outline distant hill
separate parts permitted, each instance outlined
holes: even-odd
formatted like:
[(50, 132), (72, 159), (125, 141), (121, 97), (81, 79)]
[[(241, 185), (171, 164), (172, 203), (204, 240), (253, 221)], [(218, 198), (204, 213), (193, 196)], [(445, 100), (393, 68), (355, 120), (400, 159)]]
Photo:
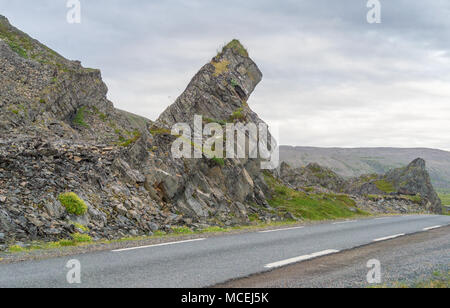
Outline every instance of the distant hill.
[(403, 167), (416, 158), (423, 158), (427, 164), (427, 169), (430, 174), (433, 184), (439, 191), (450, 190), (450, 152), (439, 150), (423, 148), (350, 148), (323, 148), (282, 146), (280, 149), (280, 159), (295, 167), (305, 166), (310, 163), (317, 163), (323, 166), (331, 169), (343, 177), (352, 177), (370, 173), (382, 174), (394, 168)]

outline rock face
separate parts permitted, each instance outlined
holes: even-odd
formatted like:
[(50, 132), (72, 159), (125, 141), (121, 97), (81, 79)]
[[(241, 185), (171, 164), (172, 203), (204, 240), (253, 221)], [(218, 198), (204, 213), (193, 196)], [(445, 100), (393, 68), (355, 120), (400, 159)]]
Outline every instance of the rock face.
[(228, 121), (234, 112), (241, 109), (242, 117), (254, 123), (262, 122), (257, 115), (250, 109), (246, 103), (252, 93), (262, 78), (262, 74), (255, 63), (250, 59), (247, 52), (241, 44), (236, 39), (224, 47), (223, 51), (220, 53), (200, 70), (192, 80), (182, 95), (178, 98), (174, 104), (169, 107), (162, 113), (157, 122), (166, 125), (171, 126), (176, 123), (181, 123), (185, 122), (192, 123), (195, 115), (202, 115), (209, 120)]
[[(203, 116), (203, 125), (214, 122), (224, 128), (228, 123), (264, 123), (249, 107), (248, 100), (263, 76), (244, 48), (237, 40), (231, 42), (196, 74), (182, 95), (155, 122), (117, 109), (106, 99), (107, 89), (98, 70), (83, 68), (78, 61), (69, 61), (10, 25), (7, 19), (0, 15), (0, 246), (32, 240), (56, 240), (69, 237), (76, 232), (87, 233), (95, 239), (102, 238), (112, 239), (126, 236), (147, 235), (157, 231), (172, 231), (177, 225), (198, 228), (208, 225), (228, 226), (248, 223), (251, 216), (263, 221), (283, 220), (269, 205), (270, 190), (266, 184), (258, 159), (250, 158), (215, 159), (203, 153), (199, 159), (173, 157), (171, 147), (176, 137), (171, 135), (170, 128), (177, 123), (192, 123), (195, 115)], [(314, 164), (302, 169), (292, 169), (284, 164), (279, 171), (281, 177), (286, 183), (299, 189), (305, 186), (319, 186), (326, 190), (342, 191), (347, 187), (344, 180), (329, 170)], [(437, 210), (438, 206), (435, 194), (420, 161), (403, 170), (386, 175), (403, 194), (418, 193), (430, 210)], [(60, 194), (73, 192), (85, 203), (87, 210), (79, 216), (69, 213), (59, 199)], [(406, 206), (401, 209), (412, 210)]]
[[(116, 109), (106, 97), (107, 89), (98, 70), (83, 68), (78, 61), (69, 61), (10, 25), (7, 19), (0, 16), (0, 234), (0, 244), (39, 240), (53, 240), (68, 238), (75, 232), (86, 232), (94, 238), (118, 238), (131, 235), (146, 235), (159, 230), (170, 232), (175, 225), (196, 228), (206, 225), (231, 225), (249, 222), (249, 215), (256, 215), (263, 220), (281, 219), (267, 210), (266, 194), (267, 188), (256, 160), (247, 159), (213, 160), (204, 156), (200, 159), (176, 159), (171, 156), (171, 145), (175, 138), (168, 131), (173, 123), (190, 122), (195, 114), (204, 116), (207, 122), (262, 122), (246, 102), (263, 75), (238, 41), (233, 41), (195, 76), (179, 99), (163, 113), (156, 122)], [(70, 215), (57, 197), (64, 192), (74, 192), (86, 203), (88, 210), (83, 216)], [(84, 225), (89, 231), (78, 229), (79, 224)]]
[(317, 164), (309, 164), (305, 167), (301, 168), (292, 168), (287, 164), (283, 162), (280, 166), (280, 177), (284, 182), (288, 183), (294, 187), (298, 188), (302, 188), (314, 186), (319, 186), (330, 190), (336, 192), (342, 192), (346, 185), (346, 181), (341, 177), (328, 168), (324, 168)]
[(418, 158), (405, 167), (389, 171), (385, 176), (385, 181), (392, 183), (398, 193), (399, 194), (413, 196), (418, 195), (422, 200), (422, 204), (426, 209), (435, 213), (442, 213), (442, 205), (440, 200), (431, 183), (430, 177), (426, 169), (426, 164), (425, 160)]
[(431, 183), (429, 174), (426, 169), (426, 162), (422, 159), (418, 158), (405, 167), (391, 170), (384, 175), (364, 175), (357, 178), (345, 179), (339, 176), (330, 169), (321, 167), (317, 164), (311, 164), (302, 168), (293, 168), (283, 162), (279, 169), (279, 178), (284, 182), (300, 190), (304, 190), (313, 187), (325, 189), (332, 192), (345, 193), (354, 196), (359, 202), (360, 207), (372, 212), (384, 212), (385, 209), (394, 209), (395, 212), (406, 213), (421, 212), (442, 213), (442, 207), (441, 202)]

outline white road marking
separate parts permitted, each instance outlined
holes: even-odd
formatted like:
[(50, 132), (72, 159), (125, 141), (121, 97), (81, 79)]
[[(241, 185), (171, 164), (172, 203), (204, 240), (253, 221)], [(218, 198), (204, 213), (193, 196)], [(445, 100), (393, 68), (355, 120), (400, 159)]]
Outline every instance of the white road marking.
[(333, 225), (335, 225), (344, 224), (357, 222), (357, 220), (354, 220), (350, 221), (346, 221), (333, 223)]
[(292, 228), (287, 228), (281, 229), (271, 230), (261, 231), (258, 233), (267, 233), (274, 232), (285, 231), (290, 230), (301, 229), (305, 227), (294, 227)]
[(435, 226), (424, 228), (423, 231), (428, 231), (432, 230), (443, 227), (440, 225), (436, 226)]
[(199, 238), (201, 239), (185, 240), (186, 241), (171, 242), (153, 245), (144, 246), (128, 248), (122, 249), (112, 250), (112, 252), (121, 252), (134, 250), (141, 249), (156, 247), (166, 246), (178, 244), (193, 242), (206, 240), (204, 239), (206, 238)]
[(394, 217), (379, 217), (381, 218), (376, 218), (373, 220), (377, 220), (390, 219)]
[(265, 268), (276, 268), (284, 266), (289, 264), (296, 263), (323, 256), (331, 254), (334, 254), (340, 252), (337, 250), (326, 250), (324, 251), (315, 253), (298, 257), (272, 263), (265, 265)]
[(374, 242), (384, 241), (387, 240), (397, 238), (405, 235), (404, 232), (403, 234), (399, 234), (390, 236), (377, 239), (374, 240)]

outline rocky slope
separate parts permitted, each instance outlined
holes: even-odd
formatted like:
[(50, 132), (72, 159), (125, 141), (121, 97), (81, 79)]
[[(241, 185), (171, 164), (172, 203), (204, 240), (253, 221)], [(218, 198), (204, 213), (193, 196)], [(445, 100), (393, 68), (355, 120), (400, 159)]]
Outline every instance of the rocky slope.
[[(148, 235), (158, 230), (171, 231), (174, 226), (187, 226), (193, 228), (209, 225), (231, 225), (247, 223), (251, 213), (263, 220), (281, 219), (269, 211), (264, 191), (268, 189), (260, 172), (257, 160), (214, 160), (204, 156), (200, 159), (173, 159), (170, 149), (174, 138), (168, 129), (175, 122), (191, 122), (193, 114), (204, 115), (207, 122), (262, 122), (248, 106), (247, 100), (263, 75), (238, 41), (233, 41), (195, 76), (184, 93), (156, 122), (116, 109), (106, 97), (107, 89), (98, 70), (83, 68), (79, 62), (67, 60), (9, 24), (6, 18), (0, 17), (0, 242), (9, 243), (39, 239), (52, 240), (69, 237), (75, 232), (88, 233), (94, 238), (116, 238), (132, 235)], [(80, 215), (72, 214), (60, 200), (61, 194), (73, 192), (85, 203), (87, 210)], [(232, 118), (237, 111), (240, 116)]]
[(423, 158), (427, 163), (427, 170), (430, 175), (432, 183), (437, 190), (450, 190), (450, 152), (441, 150), (422, 148), (356, 148), (352, 149), (348, 148), (326, 148), (280, 146), (280, 156), (281, 160), (295, 167), (301, 167), (313, 163), (329, 168), (341, 176), (346, 178), (357, 177), (366, 174), (383, 174), (387, 172), (391, 169), (398, 168), (406, 165), (418, 157)]
[[(294, 218), (290, 213), (272, 208), (269, 204), (274, 190), (266, 181), (268, 174), (261, 171), (259, 159), (219, 159), (202, 152), (199, 159), (174, 158), (171, 149), (175, 136), (171, 135), (170, 126), (179, 122), (192, 124), (195, 115), (203, 115), (203, 124), (215, 123), (222, 127), (229, 123), (264, 123), (251, 109), (248, 103), (251, 94), (262, 78), (262, 74), (241, 44), (235, 40), (231, 42), (196, 74), (184, 92), (155, 122), (115, 108), (106, 97), (107, 89), (98, 70), (83, 68), (79, 62), (67, 60), (9, 24), (7, 19), (0, 16), (0, 249), (12, 244), (34, 240), (50, 240), (69, 239), (75, 234), (86, 234), (95, 239), (110, 239), (128, 236), (149, 235), (157, 231), (172, 232), (175, 227), (186, 226), (194, 229), (209, 226), (229, 226), (248, 223), (252, 220), (269, 221)], [(295, 186), (299, 190), (312, 185), (324, 190), (345, 191), (347, 183), (340, 177), (316, 164), (298, 172), (285, 166), (273, 175), (286, 180), (286, 185)], [(419, 172), (413, 175), (399, 175), (398, 188), (420, 191), (422, 197), (433, 198), (428, 190), (413, 185), (416, 178), (424, 175)], [(307, 193), (304, 198), (316, 199), (324, 197)], [(392, 208), (386, 211), (402, 212), (405, 208)], [(353, 212), (354, 204), (346, 198)], [(360, 206), (368, 208), (369, 201)], [(412, 185), (403, 185), (404, 180)]]
[(317, 164), (310, 164), (306, 167), (294, 168), (290, 167), (287, 163), (283, 162), (279, 169), (279, 176), (284, 182), (298, 190), (311, 191), (311, 189), (328, 191), (342, 193), (352, 196), (358, 203), (358, 207), (373, 212), (385, 212), (391, 210), (395, 212), (417, 212), (442, 213), (442, 204), (431, 183), (430, 177), (426, 169), (426, 162), (422, 159), (418, 158), (405, 167), (391, 170), (383, 175), (374, 174), (361, 176), (356, 178), (344, 179), (330, 169), (321, 166)]

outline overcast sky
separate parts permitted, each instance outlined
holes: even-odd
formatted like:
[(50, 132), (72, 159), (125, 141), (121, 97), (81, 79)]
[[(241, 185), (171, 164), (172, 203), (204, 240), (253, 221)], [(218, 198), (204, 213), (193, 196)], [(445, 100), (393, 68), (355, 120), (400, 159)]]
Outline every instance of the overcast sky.
[(225, 1), (207, 0), (81, 0), (81, 24), (68, 24), (66, 20), (66, 0), (0, 0), (0, 14), (5, 15), (14, 25), (68, 58), (81, 60), (83, 65), (100, 69), (109, 88), (108, 98), (119, 108), (154, 119), (180, 95), (196, 72), (211, 59), (225, 42), (237, 37), (248, 49), (250, 54), (265, 76), (248, 103), (268, 124), (280, 126), (281, 144), (330, 147), (367, 147), (382, 146), (405, 147), (429, 147), (450, 150), (450, 0), (382, 0), (382, 24), (368, 24), (366, 0), (229, 0)]

